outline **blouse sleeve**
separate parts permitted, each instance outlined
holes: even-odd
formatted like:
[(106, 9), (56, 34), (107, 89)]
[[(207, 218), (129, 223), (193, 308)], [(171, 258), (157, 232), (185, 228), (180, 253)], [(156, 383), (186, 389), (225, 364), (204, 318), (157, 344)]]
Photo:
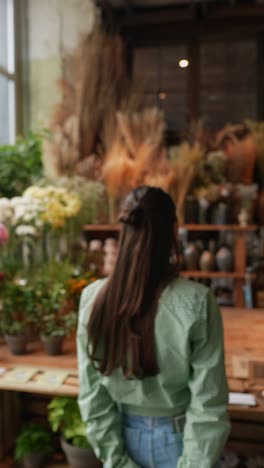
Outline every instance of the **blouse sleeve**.
[(209, 291), (202, 306), (200, 322), (192, 329), (191, 348), (191, 377), (189, 383), (191, 398), (186, 415), (186, 423), (184, 431), (184, 446), (183, 453), (177, 468), (196, 468), (200, 465), (204, 468), (211, 468), (220, 456), (228, 435), (230, 427), (227, 413), (228, 395), (228, 390), (225, 372), (224, 357), (223, 328), (221, 314), (213, 294)]
[(81, 414), (83, 420), (86, 424), (86, 435), (93, 448), (97, 458), (101, 460), (106, 468), (136, 468), (138, 467), (129, 457), (124, 445), (120, 418), (117, 405), (113, 400), (107, 390), (102, 384), (102, 378), (100, 373), (94, 369), (87, 353), (88, 342), (87, 329), (88, 318), (97, 292), (91, 287), (87, 287), (82, 294), (80, 305), (77, 335), (77, 345), (78, 363), (79, 381), (80, 387), (78, 401)]

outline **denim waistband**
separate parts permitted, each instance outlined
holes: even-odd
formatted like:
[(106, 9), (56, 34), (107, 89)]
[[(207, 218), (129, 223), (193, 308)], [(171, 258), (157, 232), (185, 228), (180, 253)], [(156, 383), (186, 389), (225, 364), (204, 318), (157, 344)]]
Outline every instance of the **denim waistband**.
[(164, 428), (164, 430), (173, 431), (179, 433), (183, 432), (185, 423), (185, 415), (181, 415), (173, 417), (174, 416), (141, 416), (133, 414), (130, 414), (126, 412), (122, 412), (123, 423), (131, 427), (131, 428), (135, 428), (144, 430), (156, 428)]

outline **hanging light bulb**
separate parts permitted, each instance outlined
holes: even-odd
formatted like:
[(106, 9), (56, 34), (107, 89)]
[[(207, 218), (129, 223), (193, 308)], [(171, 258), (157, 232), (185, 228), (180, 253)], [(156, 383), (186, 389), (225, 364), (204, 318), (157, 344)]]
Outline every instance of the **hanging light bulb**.
[(179, 66), (182, 68), (187, 68), (189, 65), (189, 61), (186, 59), (181, 59), (179, 62)]

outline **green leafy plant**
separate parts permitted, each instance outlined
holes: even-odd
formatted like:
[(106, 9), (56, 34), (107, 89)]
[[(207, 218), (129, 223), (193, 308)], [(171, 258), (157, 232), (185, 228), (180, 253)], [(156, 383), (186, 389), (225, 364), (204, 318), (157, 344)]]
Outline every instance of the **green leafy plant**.
[(68, 442), (77, 447), (91, 447), (86, 437), (85, 432), (86, 425), (81, 418), (80, 411), (78, 406), (77, 399), (72, 397), (65, 397), (59, 396), (53, 398), (48, 406), (48, 417), (51, 427), (54, 432), (60, 432)]
[(36, 321), (35, 306), (35, 300), (36, 298), (34, 290), (31, 286), (24, 284), (24, 279), (22, 284), (16, 283), (15, 280), (4, 280), (1, 285), (0, 294), (1, 303), (0, 318), (0, 330), (4, 333), (11, 335), (17, 335), (26, 332), (28, 325)]
[(16, 439), (15, 444), (15, 459), (20, 462), (26, 455), (36, 453), (48, 456), (53, 452), (51, 437), (50, 433), (46, 430), (40, 425), (36, 424), (29, 424), (24, 426)]
[(1, 182), (0, 193), (0, 197), (12, 197), (20, 195), (34, 180), (39, 179), (42, 175), (42, 163), (41, 159), (42, 149), (42, 140), (46, 132), (35, 133), (30, 130), (25, 137), (18, 137), (15, 145), (6, 145), (0, 146), (0, 178)]
[(76, 326), (77, 320), (77, 314), (72, 308), (72, 304), (68, 302), (68, 292), (65, 283), (61, 282), (50, 282), (50, 279), (43, 279), (37, 284), (36, 295), (36, 308), (38, 319), (38, 326), (41, 334), (47, 336), (69, 336)]

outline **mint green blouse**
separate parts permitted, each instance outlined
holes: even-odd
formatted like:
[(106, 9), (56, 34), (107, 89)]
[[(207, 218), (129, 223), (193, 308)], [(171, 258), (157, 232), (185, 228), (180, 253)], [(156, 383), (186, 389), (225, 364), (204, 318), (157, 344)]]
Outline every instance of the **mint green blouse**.
[(223, 333), (221, 315), (213, 295), (209, 289), (197, 283), (180, 278), (172, 281), (164, 290), (160, 298), (155, 323), (157, 355), (160, 372), (157, 376), (138, 380), (127, 380), (118, 368), (111, 376), (105, 377), (93, 368), (87, 354), (88, 339), (87, 334), (87, 325), (91, 309), (97, 294), (105, 280), (99, 280), (85, 288), (81, 297), (77, 338), (78, 361), (80, 385), (78, 401), (83, 421), (87, 424), (87, 436), (98, 458), (102, 460), (107, 468), (132, 468), (137, 466), (129, 456), (123, 443), (120, 413), (120, 406), (130, 413), (147, 416), (187, 415), (184, 431), (184, 447), (182, 456), (178, 464), (178, 468), (211, 468), (220, 455), (229, 432), (229, 425), (227, 411), (228, 393), (224, 362)]

